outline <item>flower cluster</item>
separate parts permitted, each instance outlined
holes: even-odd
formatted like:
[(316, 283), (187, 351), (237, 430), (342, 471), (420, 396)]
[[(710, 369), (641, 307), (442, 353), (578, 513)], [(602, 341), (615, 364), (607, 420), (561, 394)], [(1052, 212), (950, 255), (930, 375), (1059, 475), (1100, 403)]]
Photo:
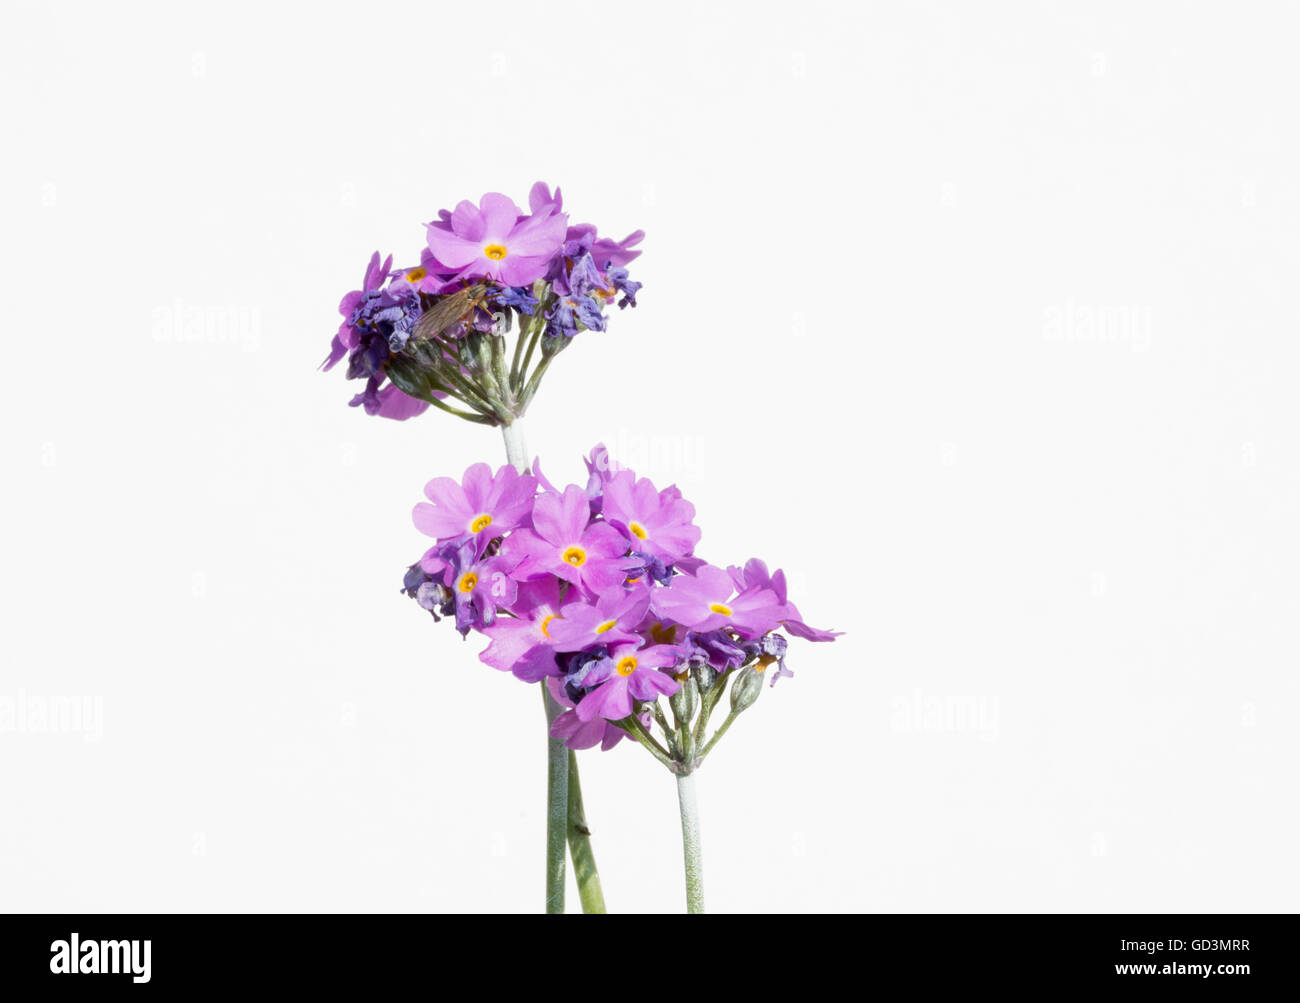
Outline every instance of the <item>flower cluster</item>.
[[(463, 636), (474, 630), (489, 640), (480, 660), (527, 682), (544, 682), (564, 710), (551, 727), (571, 748), (610, 747), (629, 734), (677, 772), (691, 772), (712, 745), (702, 740), (707, 718), (732, 679), (731, 713), (716, 737), (761, 693), (761, 675), (773, 666), (772, 683), (785, 674), (786, 634), (814, 641), (829, 641), (840, 635), (808, 626), (788, 597), (783, 572), (770, 573), (761, 559), (723, 569), (694, 555), (700, 536), (693, 505), (673, 486), (661, 490), (629, 469), (616, 469), (601, 445), (587, 458), (587, 485), (554, 488), (536, 464), (530, 474), (476, 463), (459, 482), (446, 477), (431, 480), (413, 514), (415, 526), (435, 542), (406, 575), (404, 591), (436, 618), (451, 617)], [(657, 699), (668, 696), (675, 723), (670, 725)], [(662, 744), (650, 731), (652, 720), (663, 728)]]
[[(592, 224), (569, 224), (560, 192), (539, 181), (531, 189), (527, 214), (505, 194), (487, 193), (476, 204), (464, 200), (426, 225), (426, 243), (418, 265), (392, 270), (392, 255), (381, 261), (378, 251), (372, 256), (359, 289), (345, 295), (338, 310), (344, 318), (321, 368), (328, 370), (347, 358), (347, 378), (365, 380), (365, 388), (350, 401), (370, 414), (401, 420), (418, 415), (431, 405), (469, 420), (489, 424), (508, 424), (525, 412), (550, 361), (582, 330), (605, 330), (607, 306), (635, 306), (640, 283), (630, 280), (627, 268), (645, 234), (638, 230), (620, 241), (600, 237)], [(515, 332), (513, 350), (506, 343), (512, 328)]]

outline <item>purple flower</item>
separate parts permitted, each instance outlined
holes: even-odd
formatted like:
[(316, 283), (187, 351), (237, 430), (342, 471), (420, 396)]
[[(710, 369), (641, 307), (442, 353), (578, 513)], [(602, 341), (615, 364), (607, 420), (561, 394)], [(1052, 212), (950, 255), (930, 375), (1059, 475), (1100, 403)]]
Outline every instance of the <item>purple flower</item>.
[(588, 677), (586, 682), (597, 682), (577, 703), (576, 714), (581, 721), (588, 722), (598, 718), (615, 721), (625, 718), (633, 712), (633, 701), (655, 700), (659, 695), (672, 695), (681, 685), (669, 675), (658, 669), (672, 667), (678, 660), (677, 649), (663, 645), (638, 646), (639, 642), (612, 645), (608, 655)]
[(525, 315), (532, 316), (539, 302), (528, 287), (520, 287), (504, 286), (492, 295), (493, 303), (499, 307), (507, 307)]
[(708, 665), (720, 672), (739, 667), (745, 662), (747, 653), (744, 648), (736, 644), (731, 634), (724, 630), (720, 629), (703, 633), (692, 633), (688, 639), (688, 660), (694, 665)]
[(421, 253), (420, 265), (395, 272), (392, 277), (394, 295), (402, 295), (407, 292), (436, 295), (458, 288), (458, 282), (444, 279), (435, 273), (440, 266), (429, 249), (425, 248)]
[(774, 686), (779, 678), (793, 676), (793, 672), (786, 667), (784, 658), (788, 648), (788, 641), (779, 633), (771, 633), (758, 640), (747, 642), (744, 647), (747, 655), (756, 659), (755, 670), (761, 673), (774, 663), (778, 666), (777, 672), (773, 674), (770, 685)]
[(612, 460), (606, 447), (598, 443), (584, 460), (588, 473), (588, 480), (586, 491), (593, 515), (602, 512), (604, 487), (620, 468)]
[(518, 585), (512, 576), (515, 562), (500, 556), (481, 558), (473, 541), (468, 541), (460, 544), (450, 543), (425, 555), (420, 566), (435, 578), (441, 571), (443, 584), (450, 592), (455, 605), (456, 626), (462, 635), (467, 635), (469, 630), (489, 627), (495, 622), (497, 607), (509, 607), (516, 601)]
[(804, 623), (796, 606), (787, 600), (787, 585), (784, 572), (780, 569), (769, 575), (765, 562), (756, 558), (748, 561), (743, 568), (732, 566), (728, 570), (738, 589), (769, 589), (784, 607), (781, 622), (785, 629), (795, 636), (814, 642), (828, 642), (842, 636), (843, 632), (827, 631), (811, 627)]
[(411, 397), (400, 390), (396, 386), (389, 384), (376, 392), (373, 398), (373, 406), (367, 403), (366, 409), (369, 414), (396, 420), (406, 420), (423, 413), (430, 406), (428, 402)]
[(545, 333), (550, 337), (572, 337), (584, 329), (601, 331), (605, 330), (605, 320), (600, 305), (593, 296), (572, 293), (558, 297), (546, 315), (548, 322)]
[(512, 465), (503, 465), (494, 476), (488, 464), (478, 463), (470, 466), (465, 472), (462, 484), (449, 477), (434, 478), (425, 485), (425, 494), (429, 501), (417, 503), (412, 513), (415, 526), (423, 533), (438, 540), (474, 538), (480, 553), (487, 542), (527, 522), (538, 482), (532, 475), (519, 473)]
[(366, 295), (380, 290), (388, 276), (392, 262), (392, 254), (380, 264), (379, 252), (375, 250), (363, 276), (362, 288), (348, 293), (341, 300), (338, 312), (345, 318), (332, 342), (330, 351), (320, 368), (326, 371), (330, 370), (347, 354), (358, 345), (358, 333), (352, 323), (352, 317)]
[(533, 530), (522, 529), (508, 537), (507, 546), (518, 551), (527, 561), (520, 569), (521, 575), (552, 574), (584, 589), (591, 594), (599, 594), (623, 583), (628, 569), (636, 566), (636, 562), (627, 558), (627, 544), (622, 534), (606, 523), (590, 523), (590, 510), (585, 491), (571, 484), (562, 495), (547, 493), (537, 497), (532, 514)]
[(609, 292), (610, 284), (597, 267), (590, 253), (585, 253), (576, 259), (568, 276), (568, 289), (571, 294), (586, 295), (599, 291)]
[(579, 651), (597, 644), (609, 644), (637, 639), (636, 630), (646, 615), (649, 605), (649, 594), (645, 589), (637, 591), (611, 591), (597, 598), (594, 602), (582, 601), (567, 604), (560, 611), (561, 616), (550, 625), (550, 634), (557, 648), (564, 651)]
[(563, 207), (562, 196), (560, 188), (556, 187), (553, 194), (546, 183), (538, 181), (531, 187), (529, 197), (530, 209), (534, 215), (550, 215), (561, 214)]
[(561, 248), (567, 225), (567, 217), (559, 213), (524, 216), (518, 206), (504, 194), (489, 192), (482, 197), (477, 208), (470, 201), (462, 201), (448, 217), (427, 225), (427, 243), (435, 261), (460, 278), (492, 278), (510, 286), (525, 286), (544, 276), (550, 261)]
[[(623, 739), (630, 737), (620, 728), (601, 718), (583, 722), (573, 709), (575, 705), (566, 692), (563, 684), (558, 678), (551, 678), (545, 682), (552, 695), (565, 711), (557, 716), (550, 729), (550, 734), (554, 737), (564, 738), (566, 747), (575, 750), (582, 750), (600, 744), (603, 752), (610, 750)], [(649, 729), (652, 719), (651, 711), (644, 711), (640, 717), (642, 725)]]
[(654, 590), (653, 605), (656, 612), (702, 634), (729, 625), (746, 638), (761, 636), (777, 626), (786, 608), (768, 588), (749, 588), (738, 594), (733, 581), (726, 571), (706, 563), (693, 573), (674, 576), (668, 587)]
[(641, 251), (632, 249), (644, 239), (644, 231), (636, 230), (621, 241), (616, 242), (607, 238), (598, 239), (592, 244), (591, 252), (598, 265), (604, 269), (617, 268), (621, 269), (640, 255)]
[(549, 629), (560, 617), (560, 581), (554, 577), (519, 585), (516, 601), (510, 610), (514, 617), (500, 617), (482, 631), (491, 641), (479, 657), (482, 662), (502, 671), (510, 671), (518, 678), (527, 682), (535, 682), (548, 676), (559, 675), (560, 669), (555, 660), (555, 642)]
[(617, 291), (623, 294), (618, 303), (620, 309), (630, 306), (635, 307), (636, 303), (635, 295), (642, 288), (642, 283), (630, 280), (626, 268), (610, 268), (607, 277)]
[(605, 518), (628, 537), (633, 550), (656, 558), (665, 564), (670, 564), (691, 554), (702, 533), (692, 522), (695, 514), (694, 506), (674, 491), (659, 492), (648, 478), (637, 479), (633, 471), (625, 470), (611, 476), (603, 487), (602, 511)]

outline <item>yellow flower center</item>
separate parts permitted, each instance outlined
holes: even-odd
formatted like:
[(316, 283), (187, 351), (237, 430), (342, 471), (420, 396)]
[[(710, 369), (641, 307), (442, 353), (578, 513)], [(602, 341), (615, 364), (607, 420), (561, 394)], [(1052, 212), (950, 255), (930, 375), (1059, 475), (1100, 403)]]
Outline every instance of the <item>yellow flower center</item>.
[(718, 603), (714, 603), (709, 606), (710, 611), (713, 613), (725, 616), (732, 616), (732, 609), (724, 604)]
[(602, 634), (612, 629), (616, 626), (616, 620), (609, 620), (596, 627), (595, 633)]
[(637, 668), (637, 660), (635, 656), (629, 655), (620, 659), (616, 666), (616, 670), (620, 676), (630, 676)]
[(462, 593), (469, 593), (474, 590), (478, 582), (478, 576), (472, 572), (467, 572), (457, 581), (457, 589)]
[(629, 524), (629, 528), (632, 534), (637, 538), (644, 541), (647, 537), (647, 532), (639, 523), (633, 522)]
[(481, 514), (474, 519), (470, 525), (471, 532), (477, 534), (492, 524), (492, 516), (488, 514)]
[(490, 259), (499, 261), (505, 258), (508, 252), (505, 246), (498, 244), (490, 244), (484, 247), (484, 254)]
[(407, 272), (405, 277), (408, 282), (413, 284), (417, 283), (427, 276), (427, 270), (422, 267), (416, 267)]
[(585, 552), (581, 547), (575, 545), (567, 548), (562, 554), (562, 560), (571, 565), (577, 567), (581, 567), (586, 562), (587, 556)]
[(757, 661), (755, 668), (756, 672), (761, 673), (772, 664), (778, 661), (777, 657), (770, 655), (761, 655)]
[(558, 617), (558, 614), (550, 614), (545, 617), (541, 623), (541, 632), (545, 637), (550, 638), (548, 627), (550, 622)]

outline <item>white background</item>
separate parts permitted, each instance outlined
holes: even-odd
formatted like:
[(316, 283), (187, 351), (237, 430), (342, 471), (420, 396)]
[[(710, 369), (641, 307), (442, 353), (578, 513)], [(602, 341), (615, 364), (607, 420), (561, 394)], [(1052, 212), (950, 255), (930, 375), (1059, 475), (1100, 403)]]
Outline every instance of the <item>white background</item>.
[[(568, 211), (614, 237), (645, 228), (641, 302), (557, 361), (527, 422), (551, 478), (575, 481), (594, 442), (696, 502), (705, 556), (724, 564), (759, 555), (789, 571), (808, 621), (849, 632), (837, 645), (791, 644), (794, 673), (739, 721), (699, 776), (710, 908), (727, 910), (1284, 910), (1295, 909), (1298, 501), (1296, 15), (1286, 4), (805, 3), (478, 4), (7, 4), (0, 44), (5, 344), (0, 806), (0, 900), (6, 910), (538, 910), (542, 901), (543, 718), (538, 694), (476, 662), (476, 649), (397, 594), (402, 570), (425, 548), (408, 515), (426, 479), (504, 457), (497, 433), (432, 413), (403, 426), (345, 406), (358, 385), (315, 369), (374, 248), (413, 264), (435, 211), (494, 189), (523, 201), (534, 179), (562, 185)], [(643, 750), (580, 756), (595, 844), (610, 909), (677, 911), (684, 905), (673, 780)], [(32, 716), (64, 697), (92, 716), (43, 731)]]

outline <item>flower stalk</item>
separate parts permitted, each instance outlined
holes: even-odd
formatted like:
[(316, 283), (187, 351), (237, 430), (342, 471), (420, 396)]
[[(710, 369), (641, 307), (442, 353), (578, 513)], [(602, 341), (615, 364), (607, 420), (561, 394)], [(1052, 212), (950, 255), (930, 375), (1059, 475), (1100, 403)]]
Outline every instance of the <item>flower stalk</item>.
[(546, 838), (546, 889), (545, 910), (546, 914), (563, 914), (565, 910), (566, 872), (566, 846), (568, 831), (569, 803), (569, 754), (561, 739), (550, 736), (550, 728), (561, 709), (543, 684), (542, 689), (547, 723), (547, 815)]
[[(562, 914), (565, 910), (566, 869), (565, 850), (572, 856), (579, 893), (584, 913), (605, 913), (605, 904), (585, 816), (576, 757), (564, 744), (564, 739), (550, 736), (550, 728), (562, 709), (542, 684), (547, 723), (547, 775), (548, 779), (546, 857), (546, 912)], [(530, 457), (527, 449), (522, 420), (517, 418), (501, 427), (508, 462), (522, 473), (528, 470)]]
[(703, 884), (703, 870), (698, 805), (694, 772), (677, 775), (677, 788), (682, 831), (687, 907), (688, 913), (699, 914), (704, 912)]

